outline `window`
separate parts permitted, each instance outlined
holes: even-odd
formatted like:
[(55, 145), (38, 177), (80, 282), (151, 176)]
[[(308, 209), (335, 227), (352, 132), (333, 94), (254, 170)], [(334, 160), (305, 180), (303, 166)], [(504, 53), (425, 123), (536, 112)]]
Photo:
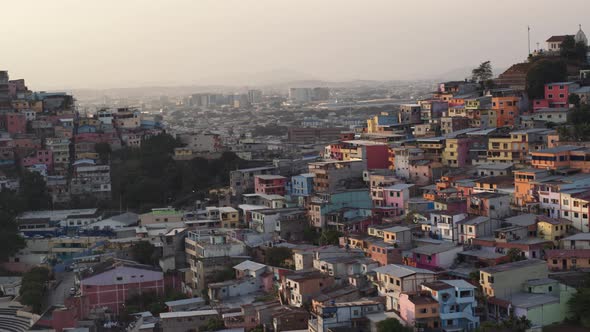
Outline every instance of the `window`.
[(124, 279), (120, 276), (118, 277), (116, 277), (117, 282), (118, 281), (122, 281)]
[(396, 286), (400, 286), (401, 284), (399, 279), (396, 279)]

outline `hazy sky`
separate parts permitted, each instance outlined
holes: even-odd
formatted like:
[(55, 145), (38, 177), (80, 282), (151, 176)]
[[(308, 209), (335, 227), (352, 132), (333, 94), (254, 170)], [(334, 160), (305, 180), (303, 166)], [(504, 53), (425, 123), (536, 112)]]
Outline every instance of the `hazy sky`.
[(300, 73), (299, 77), (332, 80), (367, 79), (405, 79), (431, 77), (489, 59), (496, 67), (505, 67), (526, 57), (527, 51), (526, 25), (530, 25), (532, 48), (552, 34), (575, 34), (580, 22), (590, 38), (590, 0), (569, 0), (561, 2), (542, 0), (237, 0), (51, 0), (24, 1), (2, 1), (0, 67), (9, 70), (12, 78), (25, 78), (32, 89), (59, 88), (111, 87), (186, 84), (247, 84), (269, 78), (272, 72), (290, 71)]

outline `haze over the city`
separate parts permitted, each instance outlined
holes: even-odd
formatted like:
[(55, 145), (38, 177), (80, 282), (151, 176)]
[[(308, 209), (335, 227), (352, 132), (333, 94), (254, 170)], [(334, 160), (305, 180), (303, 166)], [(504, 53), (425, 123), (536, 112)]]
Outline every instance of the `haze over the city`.
[[(42, 89), (127, 87), (154, 85), (209, 84), (252, 85), (300, 79), (343, 80), (367, 79), (376, 80), (438, 78), (455, 69), (469, 68), (489, 59), (496, 68), (504, 68), (525, 58), (527, 54), (527, 25), (531, 26), (531, 49), (535, 49), (538, 41), (543, 48), (547, 37), (553, 34), (574, 34), (579, 26), (590, 29), (588, 18), (590, 2), (586, 0), (569, 0), (556, 12), (554, 2), (534, 0), (501, 0), (497, 1), (457, 0), (442, 2), (437, 0), (421, 1), (264, 0), (248, 1), (203, 0), (133, 1), (107, 0), (95, 1), (57, 0), (53, 1), (15, 1), (4, 3), (1, 67), (10, 70), (12, 78), (26, 77), (29, 84)], [(26, 20), (20, 15), (10, 14), (27, 12)]]

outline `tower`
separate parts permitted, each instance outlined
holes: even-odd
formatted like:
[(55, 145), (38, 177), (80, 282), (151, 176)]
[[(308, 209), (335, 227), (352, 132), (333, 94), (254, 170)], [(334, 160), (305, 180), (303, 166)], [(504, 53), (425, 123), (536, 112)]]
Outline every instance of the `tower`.
[(581, 27), (581, 25), (580, 23), (578, 32), (576, 33), (574, 38), (576, 42), (576, 43), (580, 43), (580, 42), (587, 46), (588, 44), (588, 40), (586, 36)]

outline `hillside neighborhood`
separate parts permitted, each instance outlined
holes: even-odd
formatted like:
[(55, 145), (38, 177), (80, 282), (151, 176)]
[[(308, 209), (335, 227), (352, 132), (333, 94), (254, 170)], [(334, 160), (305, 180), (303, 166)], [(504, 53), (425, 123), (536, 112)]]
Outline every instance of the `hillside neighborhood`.
[(494, 78), (489, 60), (484, 62), (465, 80), (415, 84), (414, 89), (398, 88), (293, 87), (279, 93), (253, 89), (232, 93), (210, 92), (133, 103), (125, 100), (81, 101), (68, 92), (31, 91), (23, 79), (10, 79), (8, 71), (0, 71), (0, 288), (0, 329), (8, 331), (126, 331), (130, 332), (241, 331), (377, 332), (394, 331), (581, 331), (590, 328), (590, 50), (581, 25), (574, 34), (547, 36), (546, 44)]

